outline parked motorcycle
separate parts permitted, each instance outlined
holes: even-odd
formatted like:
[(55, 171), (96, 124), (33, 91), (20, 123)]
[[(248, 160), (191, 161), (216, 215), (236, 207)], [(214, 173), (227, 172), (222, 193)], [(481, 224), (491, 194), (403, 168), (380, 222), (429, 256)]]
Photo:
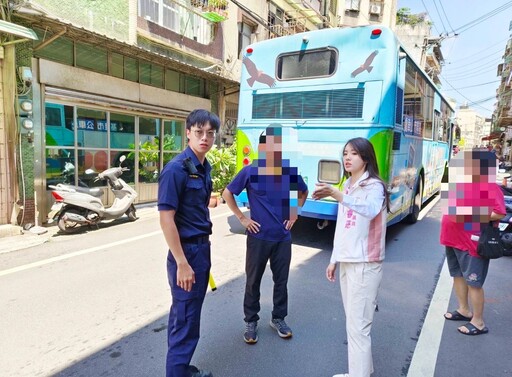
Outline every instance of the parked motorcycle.
[[(89, 188), (89, 186), (79, 178), (78, 181), (78, 187), (70, 182), (74, 182), (74, 176), (75, 166), (70, 162), (66, 162), (63, 171), (60, 173), (63, 178), (63, 182), (53, 185), (48, 185), (49, 188), (56, 191), (79, 192), (101, 198), (103, 195), (103, 190), (99, 188)], [(55, 201), (52, 206), (47, 216), (47, 223), (50, 224), (56, 220), (56, 216), (62, 209), (64, 205), (63, 201)], [(89, 175), (96, 173), (92, 169), (88, 169), (84, 172)]]
[(101, 221), (116, 219), (126, 214), (131, 222), (137, 219), (135, 205), (133, 204), (138, 194), (120, 177), (124, 171), (128, 171), (128, 168), (122, 167), (122, 163), (127, 157), (122, 156), (118, 167), (108, 169), (98, 174), (94, 181), (105, 179), (113, 193), (115, 198), (113, 204), (109, 208), (105, 208), (100, 198), (89, 193), (75, 190), (61, 189), (56, 185), (52, 195), (57, 203), (62, 203), (61, 209), (54, 215), (53, 219), (57, 218), (57, 223), (60, 230), (65, 233), (72, 233), (78, 230), (82, 226), (98, 225)]

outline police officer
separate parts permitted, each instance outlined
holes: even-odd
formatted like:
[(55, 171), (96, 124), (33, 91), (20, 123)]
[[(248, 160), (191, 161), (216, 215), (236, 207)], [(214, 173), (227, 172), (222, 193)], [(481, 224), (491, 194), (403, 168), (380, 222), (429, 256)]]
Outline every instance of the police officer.
[(212, 232), (208, 204), (212, 188), (211, 175), (211, 167), (204, 155), (211, 149), (220, 124), (218, 116), (206, 110), (198, 109), (191, 112), (186, 119), (186, 133), (188, 140), (188, 147), (165, 166), (159, 179), (158, 206), (161, 227), (169, 249), (167, 261), (167, 269), (172, 298), (168, 327), (168, 348), (166, 364), (166, 377), (212, 377), (211, 373), (200, 370), (189, 364), (200, 337), (200, 314), (207, 288), (211, 263), (209, 236)]

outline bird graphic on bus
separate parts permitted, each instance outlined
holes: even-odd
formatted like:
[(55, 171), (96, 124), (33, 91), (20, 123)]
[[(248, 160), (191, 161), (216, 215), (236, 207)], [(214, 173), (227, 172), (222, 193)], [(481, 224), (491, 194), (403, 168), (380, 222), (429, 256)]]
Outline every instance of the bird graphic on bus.
[(366, 71), (369, 73), (371, 72), (373, 68), (372, 63), (375, 57), (378, 53), (378, 50), (376, 50), (370, 54), (362, 65), (361, 65), (351, 73), (351, 76), (354, 77), (363, 72)]
[(258, 69), (253, 61), (249, 57), (245, 56), (243, 58), (243, 63), (247, 70), (250, 76), (247, 80), (248, 86), (252, 87), (255, 82), (260, 82), (269, 86), (270, 88), (275, 86), (276, 80), (272, 77), (266, 74), (262, 71)]

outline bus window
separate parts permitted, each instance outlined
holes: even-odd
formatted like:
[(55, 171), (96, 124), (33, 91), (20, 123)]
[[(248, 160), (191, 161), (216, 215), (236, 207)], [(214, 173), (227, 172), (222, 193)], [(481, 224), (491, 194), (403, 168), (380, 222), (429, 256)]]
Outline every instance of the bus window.
[(327, 49), (313, 50), (306, 52), (301, 50), (290, 54), (284, 54), (278, 57), (277, 66), (277, 77), (282, 80), (290, 79), (311, 78), (330, 76), (333, 75), (336, 69), (336, 64), (338, 60), (337, 51), (328, 47)]
[(59, 104), (47, 103), (45, 105), (45, 130), (46, 146), (74, 146), (73, 116), (73, 107)]

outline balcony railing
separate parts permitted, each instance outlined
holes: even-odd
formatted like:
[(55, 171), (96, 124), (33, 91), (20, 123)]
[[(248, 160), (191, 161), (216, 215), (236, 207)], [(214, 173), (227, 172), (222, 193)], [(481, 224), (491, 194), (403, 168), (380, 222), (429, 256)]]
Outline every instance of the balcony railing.
[(210, 44), (214, 36), (213, 22), (218, 22), (209, 19), (202, 13), (188, 7), (178, 0), (165, 1), (139, 0), (139, 15), (147, 20), (194, 40), (202, 44)]
[(228, 4), (228, 0), (191, 0), (191, 6), (195, 8), (199, 8), (202, 12), (204, 17), (208, 19), (213, 22), (222, 22), (228, 18), (228, 10), (227, 12)]

